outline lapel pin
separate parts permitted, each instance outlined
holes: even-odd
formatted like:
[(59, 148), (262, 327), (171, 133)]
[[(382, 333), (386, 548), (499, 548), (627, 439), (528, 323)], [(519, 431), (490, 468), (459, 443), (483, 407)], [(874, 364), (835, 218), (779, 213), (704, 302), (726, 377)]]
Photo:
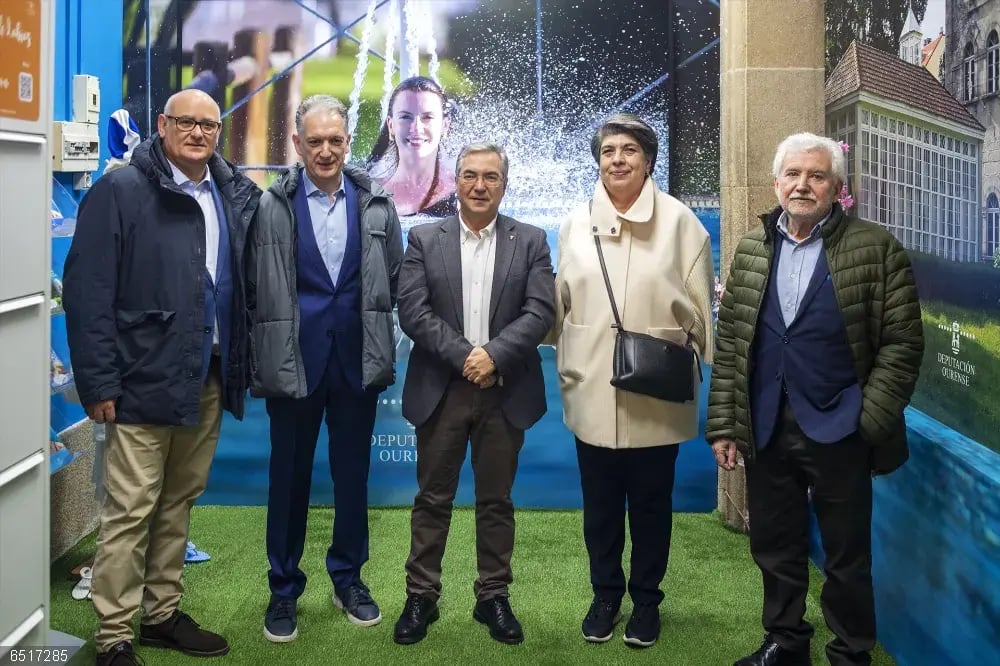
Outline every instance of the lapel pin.
[(509, 240), (513, 240), (514, 238), (514, 234), (512, 234), (509, 236)]

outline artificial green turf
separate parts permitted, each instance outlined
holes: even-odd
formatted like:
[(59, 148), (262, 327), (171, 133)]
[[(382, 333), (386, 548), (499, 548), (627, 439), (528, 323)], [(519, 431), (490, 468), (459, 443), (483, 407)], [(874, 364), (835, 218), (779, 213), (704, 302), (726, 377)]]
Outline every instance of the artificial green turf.
[[(354, 627), (330, 601), (331, 588), (324, 562), (332, 521), (332, 508), (312, 508), (302, 568), (311, 579), (299, 604), (299, 638), (290, 644), (274, 645), (262, 636), (262, 620), (268, 597), (264, 543), (265, 511), (262, 507), (196, 507), (192, 514), (191, 535), (198, 547), (212, 554), (212, 560), (185, 568), (186, 594), (181, 607), (205, 627), (224, 634), (233, 648), (228, 656), (205, 663), (260, 664), (470, 664), (567, 664), (668, 663), (688, 666), (728, 664), (758, 647), (763, 633), (759, 626), (761, 578), (748, 553), (746, 537), (725, 529), (714, 514), (675, 514), (670, 566), (664, 585), (663, 634), (655, 647), (639, 651), (628, 648), (621, 639), (625, 623), (617, 627), (614, 641), (601, 645), (587, 644), (578, 628), (591, 598), (580, 512), (518, 511), (511, 602), (525, 629), (526, 640), (520, 647), (496, 644), (471, 617), (475, 573), (474, 512), (467, 509), (456, 510), (445, 558), (440, 620), (431, 626), (428, 637), (419, 644), (401, 647), (392, 642), (392, 628), (405, 600), (403, 567), (409, 544), (409, 509), (371, 509), (371, 558), (362, 573), (383, 613), (383, 623), (373, 628)], [(93, 535), (53, 565), (51, 581), (51, 624), (54, 629), (90, 639), (97, 619), (89, 602), (72, 600), (69, 569), (94, 555)], [(816, 664), (826, 663), (822, 645), (831, 638), (818, 609), (820, 574), (813, 569), (808, 618), (817, 628), (812, 650)], [(170, 651), (138, 647), (148, 666), (202, 662)], [(93, 663), (94, 647), (90, 642), (72, 663)], [(894, 663), (881, 649), (873, 656), (876, 666)], [(626, 598), (623, 610), (627, 614), (631, 606)]]

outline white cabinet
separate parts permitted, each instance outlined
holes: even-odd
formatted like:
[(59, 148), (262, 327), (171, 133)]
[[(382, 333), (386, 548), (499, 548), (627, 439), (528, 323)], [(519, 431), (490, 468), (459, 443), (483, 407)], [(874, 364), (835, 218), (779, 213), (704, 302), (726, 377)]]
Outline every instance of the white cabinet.
[[(48, 430), (47, 403), (43, 414), (38, 397), (47, 399), (49, 388), (48, 312), (44, 294), (37, 293), (26, 297), (0, 301), (0, 392), (0, 473), (32, 452), (47, 447)], [(3, 549), (4, 541), (0, 539), (0, 554), (6, 553)], [(5, 205), (0, 199), (0, 209)], [(0, 211), (0, 223), (4, 214)], [(5, 527), (0, 523), (0, 532)]]
[(53, 0), (1, 0), (0, 5), (5, 23), (0, 39), (0, 137), (0, 663), (10, 647), (42, 646), (48, 642), (49, 576), (49, 356), (50, 316), (48, 303), (50, 254), (51, 149)]
[(0, 302), (26, 295), (45, 291), (48, 283), (48, 271), (42, 272), (39, 267), (49, 266), (50, 238), (51, 160), (47, 136), (0, 131), (0, 230)]

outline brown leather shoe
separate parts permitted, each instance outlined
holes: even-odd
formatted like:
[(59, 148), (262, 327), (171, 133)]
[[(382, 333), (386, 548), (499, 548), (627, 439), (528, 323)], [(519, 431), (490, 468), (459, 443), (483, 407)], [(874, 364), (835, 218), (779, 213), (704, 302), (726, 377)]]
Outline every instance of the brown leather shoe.
[(171, 649), (193, 656), (208, 657), (226, 655), (229, 650), (229, 645), (223, 637), (200, 628), (197, 622), (181, 611), (176, 611), (169, 619), (157, 624), (141, 624), (139, 641), (141, 645)]

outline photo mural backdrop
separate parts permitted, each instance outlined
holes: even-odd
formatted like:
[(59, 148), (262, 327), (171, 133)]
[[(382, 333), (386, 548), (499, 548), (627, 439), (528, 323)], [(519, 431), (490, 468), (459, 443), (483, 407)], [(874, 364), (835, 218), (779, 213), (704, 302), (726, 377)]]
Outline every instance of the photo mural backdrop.
[[(849, 144), (848, 173), (855, 204), (851, 213), (886, 227), (909, 251), (921, 300), (926, 347), (919, 383), (911, 405), (993, 452), (1000, 453), (1000, 407), (996, 387), (1000, 385), (1000, 146), (998, 131), (1000, 64), (997, 36), (1000, 4), (990, 0), (972, 12), (964, 3), (941, 0), (897, 1), (877, 5), (853, 0), (827, 2), (827, 134)], [(881, 26), (875, 35), (865, 31), (864, 23)], [(945, 34), (946, 7), (950, 34)], [(854, 25), (844, 18), (856, 16)]]
[[(873, 565), (880, 641), (899, 663), (944, 666), (994, 662), (1000, 651), (1000, 538), (1000, 400), (1000, 208), (1000, 0), (888, 0), (879, 4), (858, 0), (826, 0), (827, 38), (826, 133), (851, 145), (847, 163), (855, 215), (885, 227), (908, 249), (921, 302), (925, 349), (919, 380), (907, 417), (910, 460), (896, 472), (874, 480)], [(817, 560), (821, 562), (818, 533), (814, 532)]]
[[(146, 137), (169, 94), (193, 86), (212, 94), (225, 111), (221, 152), (264, 187), (272, 180), (274, 169), (296, 160), (290, 141), (296, 104), (316, 92), (335, 95), (348, 106), (353, 138), (350, 158), (381, 180), (393, 172), (392, 160), (370, 160), (392, 90), (401, 79), (416, 74), (438, 81), (448, 98), (447, 123), (430, 141), (439, 141), (439, 187), (416, 206), (401, 191), (394, 194), (401, 211), (419, 207), (423, 213), (402, 217), (403, 230), (453, 210), (447, 174), (461, 145), (478, 140), (502, 144), (510, 156), (510, 178), (502, 212), (546, 229), (556, 265), (558, 225), (569, 210), (590, 197), (598, 174), (588, 143), (602, 120), (615, 112), (635, 112), (656, 128), (661, 147), (654, 177), (662, 189), (691, 201), (711, 234), (718, 264), (718, 3), (711, 0), (616, 3), (613, 13), (601, 0), (230, 0), (223, 2), (124, 0), (124, 103)], [(514, 493), (518, 506), (576, 508), (581, 503), (573, 437), (563, 425), (553, 347), (541, 347), (549, 411), (527, 434)], [(401, 417), (402, 383), (411, 342), (397, 330), (397, 383), (381, 395), (371, 449), (370, 502), (383, 505), (410, 505), (415, 491), (415, 429)], [(268, 423), (263, 400), (250, 400), (244, 421), (226, 418), (204, 503), (263, 504), (267, 494)], [(678, 463), (675, 508), (687, 511), (711, 511), (716, 501), (716, 471), (709, 448), (700, 440), (683, 445)], [(317, 449), (311, 500), (328, 505), (332, 500), (324, 426)], [(473, 501), (471, 471), (467, 460), (457, 501), (466, 505)], [(708, 372), (701, 397), (703, 415)]]

